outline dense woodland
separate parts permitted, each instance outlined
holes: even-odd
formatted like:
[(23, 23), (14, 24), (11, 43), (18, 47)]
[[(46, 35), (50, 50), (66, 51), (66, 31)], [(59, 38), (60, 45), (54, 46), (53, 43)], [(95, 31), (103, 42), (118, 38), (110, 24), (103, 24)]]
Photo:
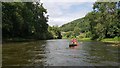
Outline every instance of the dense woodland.
[(2, 6), (2, 32), (3, 40), (6, 39), (16, 39), (14, 38), (21, 39), (46, 39), (61, 38), (61, 37), (59, 29), (57, 29), (59, 30), (55, 29), (59, 27), (54, 28), (56, 27), (51, 27), (47, 24), (48, 20), (48, 15), (46, 15), (47, 11), (48, 10), (44, 8), (42, 3), (38, 2), (12, 2), (4, 3), (3, 1)]
[(78, 19), (68, 23), (61, 26), (61, 30), (64, 32), (63, 36), (67, 38), (79, 37), (81, 38), (85, 37), (87, 38), (91, 38), (93, 40), (100, 40), (106, 38), (116, 38), (120, 37), (120, 2), (95, 2), (93, 6), (93, 11), (88, 13), (85, 17)]

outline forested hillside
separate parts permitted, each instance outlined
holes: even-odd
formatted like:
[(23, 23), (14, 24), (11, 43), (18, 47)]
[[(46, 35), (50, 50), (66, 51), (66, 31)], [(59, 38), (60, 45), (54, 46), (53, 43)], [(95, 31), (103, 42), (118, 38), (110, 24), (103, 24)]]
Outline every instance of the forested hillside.
[(88, 38), (88, 37), (94, 40), (96, 39), (99, 40), (106, 38), (109, 38), (120, 37), (120, 19), (119, 21), (120, 17), (120, 2), (95, 2), (93, 6), (93, 11), (88, 13), (85, 17), (78, 19), (68, 23), (69, 24), (65, 24), (61, 26), (61, 29), (64, 33), (65, 31), (64, 36), (67, 37), (75, 37), (73, 36), (77, 37), (76, 36), (78, 37), (82, 35), (84, 35), (82, 36)]
[(77, 27), (78, 24), (83, 22), (80, 22), (84, 19), (82, 18), (79, 19), (77, 19), (73, 21), (68, 23), (61, 26), (61, 30), (66, 32), (69, 31), (74, 31), (74, 27)]

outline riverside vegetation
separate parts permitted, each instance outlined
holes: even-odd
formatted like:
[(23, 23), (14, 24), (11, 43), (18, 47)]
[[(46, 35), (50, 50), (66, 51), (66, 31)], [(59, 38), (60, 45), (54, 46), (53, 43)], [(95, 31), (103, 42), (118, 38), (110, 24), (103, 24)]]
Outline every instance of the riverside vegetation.
[(62, 38), (61, 35), (60, 31), (58, 27), (54, 27), (54, 26), (52, 27), (47, 24), (48, 20), (48, 15), (46, 15), (47, 11), (48, 10), (44, 8), (42, 3), (38, 2), (32, 3), (34, 2), (14, 2), (6, 3), (8, 2), (4, 3), (3, 1), (2, 6), (2, 31), (3, 41), (6, 40), (12, 40), (17, 41), (34, 39), (39, 40), (51, 39), (58, 38), (58, 39)]
[(50, 26), (47, 24), (49, 16), (50, 15), (46, 15), (47, 11), (48, 10), (44, 8), (42, 3), (38, 2), (18, 2), (4, 3), (3, 1), (2, 6), (2, 31), (3, 41), (6, 40), (24, 40), (29, 39), (27, 40), (34, 39), (41, 40), (50, 39), (54, 39), (69, 38), (73, 38), (75, 37), (81, 40), (86, 40), (111, 41), (120, 41), (120, 6), (120, 2), (95, 2), (93, 5), (93, 11), (92, 11), (85, 15), (85, 17), (81, 18), (78, 19), (63, 25), (61, 27), (55, 26)]
[(93, 5), (93, 11), (88, 13), (85, 17), (81, 18), (78, 19), (68, 23), (61, 26), (61, 31), (62, 29), (64, 38), (73, 38), (75, 37), (79, 39), (80, 40), (96, 40), (101, 41), (99, 40), (106, 42), (112, 42), (116, 41), (119, 42), (120, 40), (120, 19), (119, 21), (120, 17), (120, 2), (95, 2)]

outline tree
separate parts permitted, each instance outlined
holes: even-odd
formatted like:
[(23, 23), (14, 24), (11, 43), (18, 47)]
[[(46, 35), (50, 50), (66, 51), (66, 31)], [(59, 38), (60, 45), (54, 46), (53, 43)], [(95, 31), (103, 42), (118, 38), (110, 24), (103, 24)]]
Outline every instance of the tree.
[[(119, 23), (115, 20), (117, 20), (117, 15), (116, 10), (117, 10), (116, 6), (116, 2), (110, 2), (112, 3), (104, 2), (96, 2), (93, 7), (94, 11), (94, 12), (99, 13), (99, 17), (96, 19), (98, 19), (97, 22), (97, 26), (94, 28), (96, 28), (96, 32), (99, 37), (99, 39), (105, 38), (108, 37), (115, 37), (116, 35), (115, 34), (117, 30), (117, 29), (116, 30), (117, 27), (115, 24)], [(110, 31), (113, 29), (115, 31)], [(100, 29), (101, 26), (101, 31)], [(99, 26), (100, 24), (100, 28)], [(115, 27), (116, 27), (115, 29), (114, 27)]]
[(61, 39), (62, 37), (61, 32), (58, 26), (56, 26), (50, 27), (50, 25), (48, 29), (49, 31), (53, 36), (53, 38), (57, 39)]
[(93, 11), (88, 13), (85, 17), (77, 19), (73, 21), (61, 26), (62, 31), (69, 32), (69, 31), (73, 31), (75, 35), (76, 34), (77, 36), (77, 28), (79, 28), (81, 33), (85, 33), (86, 35), (86, 37), (90, 37), (93, 40), (100, 40), (106, 38), (113, 38), (117, 36), (118, 37), (120, 37), (120, 19), (119, 21), (120, 17), (120, 2), (95, 2), (93, 5)]
[(35, 3), (31, 2), (16, 2), (6, 3), (8, 2), (4, 3), (3, 1), (2, 6), (2, 17), (3, 15), (2, 19), (3, 19), (2, 23), (3, 39), (16, 38), (27, 38), (42, 39), (48, 39), (48, 33), (49, 35), (48, 28), (47, 19), (48, 19), (45, 15), (47, 12), (48, 11), (44, 8), (42, 3), (38, 2)]

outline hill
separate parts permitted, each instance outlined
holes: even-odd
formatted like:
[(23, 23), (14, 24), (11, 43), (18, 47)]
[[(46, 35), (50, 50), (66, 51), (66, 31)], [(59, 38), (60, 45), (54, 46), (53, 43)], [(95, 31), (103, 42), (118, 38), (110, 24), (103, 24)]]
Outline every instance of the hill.
[(72, 31), (77, 32), (75, 31), (82, 33), (89, 31), (90, 27), (89, 29), (89, 22), (86, 17), (82, 17), (84, 18), (80, 18), (72, 21), (68, 23), (63, 25), (60, 27), (61, 31), (66, 32)]
[(82, 28), (83, 24), (84, 26), (83, 20), (84, 22), (84, 18), (81, 18), (74, 20), (68, 23), (61, 26), (60, 28), (63, 32), (74, 31), (75, 28)]
[(64, 33), (63, 36), (69, 38), (76, 37), (80, 37), (80, 39), (82, 34), (82, 37), (89, 38), (91, 38), (93, 40), (101, 40), (107, 38), (115, 38), (120, 37), (120, 19), (119, 21), (120, 17), (120, 5), (119, 7), (120, 1), (118, 5), (118, 3), (111, 3), (105, 2), (107, 3), (99, 2), (101, 3), (95, 2), (93, 6), (93, 11), (90, 12), (85, 15), (85, 17), (77, 19), (73, 21), (63, 25), (60, 27), (61, 31), (65, 32)]

